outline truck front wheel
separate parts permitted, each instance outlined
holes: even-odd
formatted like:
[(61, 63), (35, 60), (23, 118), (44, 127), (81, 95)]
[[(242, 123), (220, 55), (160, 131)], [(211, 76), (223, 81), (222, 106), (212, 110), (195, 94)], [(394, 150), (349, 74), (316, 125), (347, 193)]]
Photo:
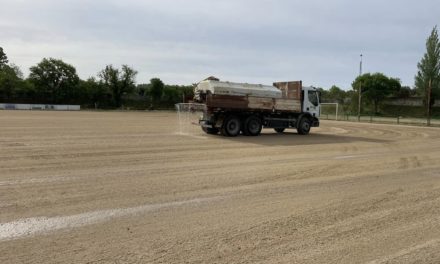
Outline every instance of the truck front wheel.
[(305, 135), (306, 135), (310, 132), (311, 124), (310, 120), (307, 118), (305, 117), (301, 119), (297, 128), (298, 134)]
[(245, 120), (244, 125), (244, 130), (246, 135), (253, 136), (258, 136), (261, 132), (262, 128), (262, 124), (261, 119), (256, 116), (252, 115)]
[(221, 134), (225, 136), (234, 137), (238, 135), (239, 135), (241, 127), (240, 126), (241, 123), (239, 118), (236, 116), (228, 116), (224, 121), (221, 130)]

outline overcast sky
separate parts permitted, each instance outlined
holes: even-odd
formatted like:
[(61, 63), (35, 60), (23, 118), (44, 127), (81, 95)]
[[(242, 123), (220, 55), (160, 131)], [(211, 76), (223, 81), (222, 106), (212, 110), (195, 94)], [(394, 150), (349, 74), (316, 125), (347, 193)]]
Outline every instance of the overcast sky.
[(304, 84), (327, 88), (334, 85), (350, 90), (351, 83), (359, 72), (360, 53), (364, 55), (363, 72), (382, 72), (389, 76), (400, 78), (403, 85), (413, 86), (417, 65), (425, 50), (425, 41), (433, 27), (440, 22), (440, 0), (388, 0), (355, 1), (351, 0), (289, 0), (123, 0), (0, 0), (0, 44), (12, 62), (19, 66), (27, 76), (29, 67), (48, 57), (59, 58), (75, 66), (81, 79), (94, 76), (109, 63), (118, 66), (126, 63), (139, 71), (137, 83), (148, 82), (151, 77), (158, 77), (168, 84), (192, 84), (211, 75), (230, 81), (270, 84), (274, 81), (303, 80)]

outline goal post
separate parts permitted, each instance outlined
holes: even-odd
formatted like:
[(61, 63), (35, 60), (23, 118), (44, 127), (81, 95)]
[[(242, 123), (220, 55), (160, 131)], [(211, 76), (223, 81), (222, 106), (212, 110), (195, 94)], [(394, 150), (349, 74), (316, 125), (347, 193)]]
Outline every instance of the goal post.
[[(325, 114), (329, 115), (329, 112), (332, 116), (334, 112), (335, 120), (338, 120), (339, 106), (339, 104), (337, 103), (321, 103), (321, 111), (320, 116), (325, 115)], [(335, 110), (332, 110), (333, 109)]]

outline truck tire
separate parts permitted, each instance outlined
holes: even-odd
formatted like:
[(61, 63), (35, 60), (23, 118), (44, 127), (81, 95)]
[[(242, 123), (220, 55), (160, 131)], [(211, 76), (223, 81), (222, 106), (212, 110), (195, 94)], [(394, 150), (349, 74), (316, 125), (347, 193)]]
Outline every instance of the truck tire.
[(274, 130), (278, 133), (283, 133), (285, 129), (286, 128), (274, 128)]
[(310, 132), (311, 124), (310, 120), (306, 117), (301, 118), (301, 119), (297, 128), (298, 134), (302, 135), (306, 135)]
[(234, 137), (240, 134), (241, 127), (241, 123), (240, 119), (236, 116), (228, 116), (223, 122), (223, 124), (221, 130), (221, 134), (224, 136)]
[(257, 136), (261, 133), (262, 127), (262, 123), (260, 118), (254, 115), (252, 115), (245, 119), (244, 126), (245, 135), (253, 136)]
[(205, 133), (210, 134), (216, 134), (220, 131), (218, 130), (220, 129), (216, 128), (202, 127), (202, 129)]

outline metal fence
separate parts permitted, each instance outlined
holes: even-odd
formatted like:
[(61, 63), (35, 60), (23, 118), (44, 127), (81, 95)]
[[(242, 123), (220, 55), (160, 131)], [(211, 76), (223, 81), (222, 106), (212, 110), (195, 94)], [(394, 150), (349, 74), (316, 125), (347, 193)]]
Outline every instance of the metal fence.
[[(336, 114), (321, 114), (321, 119), (326, 120), (350, 121), (355, 122), (373, 123), (392, 124), (412, 125), (421, 126), (427, 126), (427, 119), (425, 118), (403, 117), (401, 116), (392, 117), (382, 116), (364, 115), (359, 118), (355, 115), (339, 114), (337, 117)], [(440, 127), (440, 119), (431, 119), (430, 126)]]

